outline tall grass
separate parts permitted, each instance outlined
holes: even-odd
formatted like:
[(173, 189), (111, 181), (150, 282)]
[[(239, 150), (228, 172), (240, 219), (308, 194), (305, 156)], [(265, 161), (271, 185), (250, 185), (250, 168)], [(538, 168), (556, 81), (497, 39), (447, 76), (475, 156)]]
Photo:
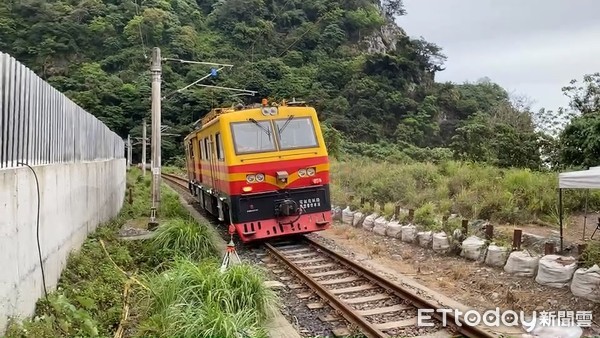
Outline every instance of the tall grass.
[[(425, 206), (422, 215), (430, 215), (433, 208), (438, 215), (454, 213), (470, 219), (479, 218), (511, 223), (523, 223), (539, 220), (556, 223), (556, 210), (558, 202), (558, 174), (549, 172), (536, 172), (524, 169), (502, 169), (486, 165), (450, 161), (439, 164), (423, 163), (400, 164), (378, 163), (362, 158), (351, 158), (345, 161), (331, 161), (332, 200), (338, 204), (357, 206), (356, 202), (361, 197), (376, 200), (379, 204), (398, 203), (407, 208), (418, 209)], [(564, 206), (568, 212), (582, 211), (585, 204), (585, 190), (564, 192)], [(600, 208), (600, 192), (594, 191), (590, 193), (589, 204), (592, 210)], [(424, 220), (430, 222), (429, 216)]]
[(149, 245), (153, 253), (161, 260), (171, 260), (176, 257), (185, 256), (193, 260), (201, 260), (206, 258), (215, 257), (217, 254), (217, 250), (212, 233), (208, 230), (208, 225), (198, 223), (192, 219), (186, 219), (176, 218), (167, 221), (159, 226), (154, 237)]
[(222, 274), (219, 270), (219, 263), (215, 260), (208, 260), (198, 264), (186, 258), (177, 258), (171, 268), (162, 274), (149, 275), (146, 279), (146, 284), (150, 286), (150, 291), (145, 294), (144, 303), (149, 314), (148, 319), (140, 327), (139, 336), (175, 337), (267, 337), (262, 324), (271, 316), (276, 295), (263, 284), (262, 272), (248, 265), (235, 265)]

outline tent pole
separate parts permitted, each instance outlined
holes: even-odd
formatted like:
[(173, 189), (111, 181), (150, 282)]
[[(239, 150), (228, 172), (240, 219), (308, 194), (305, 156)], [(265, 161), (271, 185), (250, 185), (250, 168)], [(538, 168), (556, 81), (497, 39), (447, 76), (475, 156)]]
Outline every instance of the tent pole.
[(563, 248), (563, 211), (562, 192), (562, 188), (559, 188), (559, 215), (560, 235), (560, 251), (562, 254)]
[(587, 223), (588, 205), (589, 194), (590, 190), (588, 188), (586, 191), (585, 207), (584, 222), (583, 227), (583, 231), (582, 240), (585, 240), (585, 234)]

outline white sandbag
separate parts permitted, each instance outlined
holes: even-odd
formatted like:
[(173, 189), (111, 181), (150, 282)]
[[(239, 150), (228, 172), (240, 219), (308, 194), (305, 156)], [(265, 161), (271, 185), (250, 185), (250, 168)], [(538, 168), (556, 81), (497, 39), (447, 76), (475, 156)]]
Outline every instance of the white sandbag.
[(348, 205), (342, 212), (342, 223), (349, 225), (351, 225), (353, 220), (354, 214), (354, 212), (350, 210), (350, 208)]
[(418, 241), (420, 246), (426, 248), (428, 248), (430, 245), (432, 241), (432, 232), (430, 231), (426, 231), (428, 232), (418, 232), (417, 235)]
[(462, 256), (468, 259), (475, 260), (479, 260), (482, 256), (483, 251), (485, 243), (485, 241), (476, 236), (469, 236), (462, 244), (461, 256)]
[(497, 246), (492, 244), (488, 247), (487, 254), (485, 261), (486, 265), (500, 267), (504, 266), (508, 257), (508, 248), (504, 247)]
[(575, 259), (571, 257), (567, 257), (556, 255), (546, 255), (539, 260), (538, 272), (535, 279), (537, 283), (556, 288), (561, 288), (567, 286), (571, 279), (577, 267), (577, 263)]
[(386, 231), (386, 236), (400, 239), (402, 236), (402, 225), (397, 221), (391, 221), (393, 222), (389, 222)]
[(334, 207), (332, 210), (332, 216), (333, 220), (341, 220), (342, 218), (342, 209), (339, 207)]
[(386, 217), (381, 216), (375, 220), (375, 224), (373, 228), (373, 232), (381, 236), (385, 236), (387, 227), (388, 225), (388, 221), (384, 218)]
[(368, 216), (367, 216), (363, 222), (362, 227), (367, 230), (371, 231), (373, 229), (375, 220), (379, 215), (376, 213), (374, 213)]
[(432, 239), (432, 247), (434, 251), (439, 252), (446, 252), (450, 247), (448, 238), (445, 232), (441, 232), (439, 233), (433, 234)]
[(402, 226), (402, 233), (401, 237), (403, 242), (407, 242), (410, 243), (416, 240), (416, 226), (409, 224), (410, 225)]
[(600, 267), (596, 264), (589, 269), (583, 268), (576, 270), (573, 276), (571, 284), (571, 291), (573, 295), (586, 299), (593, 302), (600, 302)]
[(366, 216), (362, 213), (357, 211), (358, 212), (355, 212), (353, 217), (352, 224), (353, 227), (357, 227), (361, 226), (362, 223), (365, 217)]
[(510, 254), (507, 261), (506, 265), (504, 267), (504, 271), (508, 273), (523, 277), (533, 277), (537, 270), (539, 260), (539, 256), (533, 256), (526, 251), (515, 251)]
[[(543, 319), (538, 315), (538, 317), (534, 327), (529, 334), (523, 334), (521, 338), (581, 338), (583, 334), (582, 328), (576, 325), (576, 322), (569, 326), (561, 324), (559, 319), (547, 317), (547, 322), (543, 323)], [(525, 330), (531, 329), (531, 324), (529, 326), (522, 325)], [(526, 322), (530, 324), (532, 319), (527, 319)]]

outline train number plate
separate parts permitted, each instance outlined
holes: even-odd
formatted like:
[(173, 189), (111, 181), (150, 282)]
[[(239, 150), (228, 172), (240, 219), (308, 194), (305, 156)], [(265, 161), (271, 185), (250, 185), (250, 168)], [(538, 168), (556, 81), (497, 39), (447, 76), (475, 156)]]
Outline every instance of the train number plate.
[(316, 207), (321, 207), (320, 198), (312, 198), (310, 199), (305, 199), (299, 200), (300, 208), (305, 209)]

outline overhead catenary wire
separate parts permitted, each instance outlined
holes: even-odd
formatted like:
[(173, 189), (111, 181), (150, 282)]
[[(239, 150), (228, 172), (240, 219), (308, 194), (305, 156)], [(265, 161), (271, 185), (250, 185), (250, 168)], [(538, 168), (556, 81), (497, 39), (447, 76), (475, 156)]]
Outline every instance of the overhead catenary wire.
[[(177, 93), (179, 93), (200, 82), (206, 79), (211, 76), (215, 76), (214, 75), (212, 71), (211, 73), (203, 77), (184, 87), (176, 90), (162, 97), (162, 100), (164, 100), (169, 97)], [(218, 72), (225, 68), (226, 67), (223, 67), (216, 69), (216, 72)]]

